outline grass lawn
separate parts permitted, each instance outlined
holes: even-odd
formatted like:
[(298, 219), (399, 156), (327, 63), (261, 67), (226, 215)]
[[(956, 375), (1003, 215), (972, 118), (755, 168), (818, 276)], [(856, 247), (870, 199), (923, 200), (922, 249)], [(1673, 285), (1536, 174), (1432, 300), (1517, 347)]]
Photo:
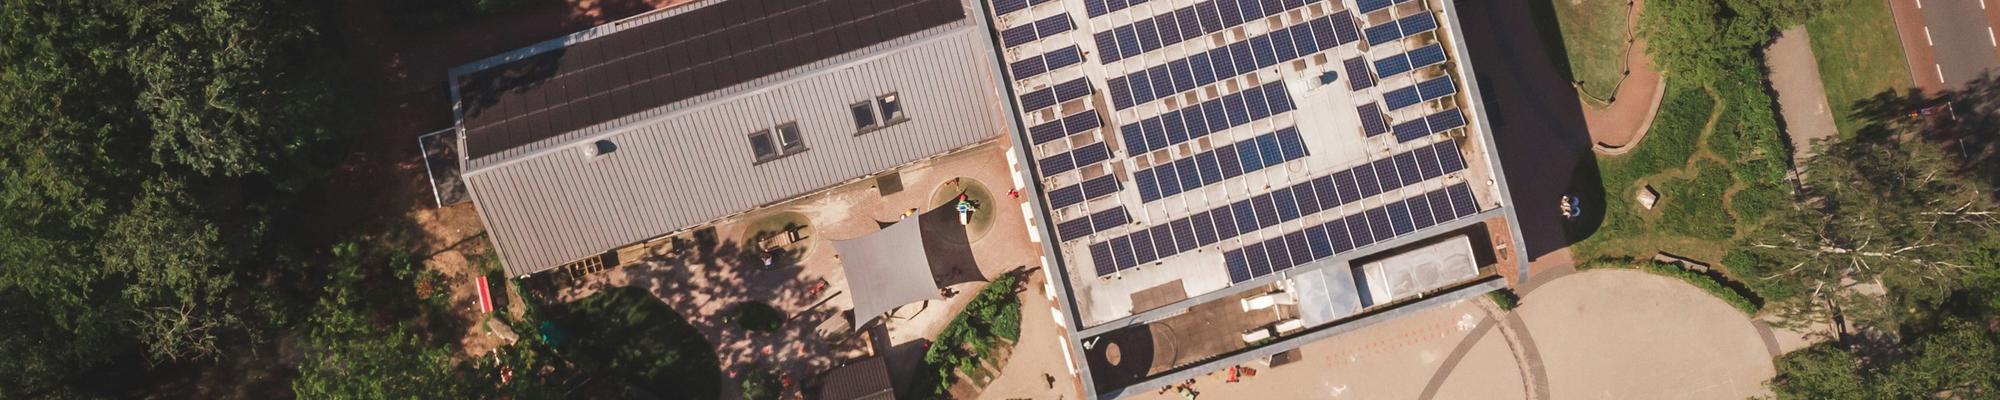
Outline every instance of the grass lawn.
[(1600, 99), (1609, 98), (1615, 93), (1616, 86), (1624, 75), (1624, 50), (1628, 39), (1626, 23), (1628, 9), (1626, 0), (1551, 0), (1560, 26), (1572, 77), (1581, 82), (1583, 91), (1589, 96)]
[(1852, 104), (1887, 90), (1899, 91), (1911, 87), (1911, 80), (1891, 12), (1882, 0), (1831, 0), (1826, 9), (1806, 25), (1812, 38), (1811, 44), (1821, 72), (1829, 105), (1834, 113), (1840, 137), (1852, 137), (1855, 131), (1866, 123), (1851, 116)]
[(645, 390), (648, 394), (670, 398), (711, 399), (719, 396), (719, 363), (711, 345), (683, 318), (643, 289), (621, 287), (606, 289), (589, 297), (556, 307), (554, 322), (564, 330), (568, 339), (560, 348), (566, 353), (575, 352), (571, 359), (600, 375), (600, 379), (619, 379)]
[[(1720, 257), (1731, 228), (1729, 218), (1722, 208), (1720, 188), (1727, 188), (1732, 180), (1728, 170), (1716, 162), (1700, 162), (1693, 171), (1687, 170), (1690, 159), (1697, 156), (1708, 119), (1717, 111), (1717, 100), (1702, 88), (1670, 81), (1651, 132), (1629, 153), (1617, 156), (1600, 157), (1598, 165), (1605, 193), (1604, 220), (1592, 236), (1576, 245), (1579, 258), (1585, 260), (1606, 257), (1649, 258), (1653, 252), (1662, 250), (1709, 260)], [(1645, 210), (1633, 197), (1642, 180), (1661, 192), (1662, 201), (1656, 210)], [(1678, 177), (1659, 177), (1666, 173), (1679, 173)], [(1695, 194), (1713, 191), (1712, 198)], [(1712, 239), (1716, 232), (1723, 232), (1718, 240)], [(1692, 221), (1676, 219), (1700, 216)]]

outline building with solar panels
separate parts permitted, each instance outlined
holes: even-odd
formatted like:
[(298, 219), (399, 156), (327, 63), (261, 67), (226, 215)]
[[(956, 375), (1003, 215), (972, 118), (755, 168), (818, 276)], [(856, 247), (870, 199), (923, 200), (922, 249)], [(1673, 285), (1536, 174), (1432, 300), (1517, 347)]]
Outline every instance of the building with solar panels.
[(1108, 398), (1149, 391), (1234, 365), (1247, 365), (1311, 342), (1422, 307), (1463, 299), (1508, 285), (1503, 277), (1527, 265), (1514, 244), (1519, 236), (1474, 80), (1449, 0), (993, 0), (990, 7), (1023, 128), (1016, 140), (1032, 167), (1050, 265), (1077, 374), (1090, 395)]
[(1010, 118), (990, 29), (974, 4), (955, 0), (708, 0), (623, 20), (452, 69), (450, 75), (463, 178), (509, 275), (517, 276), (602, 259), (610, 251), (1003, 137)]

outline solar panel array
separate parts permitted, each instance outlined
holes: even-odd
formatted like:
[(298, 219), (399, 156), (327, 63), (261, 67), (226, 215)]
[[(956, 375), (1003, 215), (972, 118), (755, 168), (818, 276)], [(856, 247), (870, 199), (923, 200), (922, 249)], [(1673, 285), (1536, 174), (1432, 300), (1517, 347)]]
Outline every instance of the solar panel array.
[[(1445, 142), (1400, 154), (1388, 159), (1323, 176), (1230, 204), (1217, 207), (1147, 229), (1095, 243), (1090, 246), (1099, 276), (1130, 268), (1244, 234), (1357, 201), (1382, 192), (1461, 170), (1464, 166), (1454, 142)], [(1394, 186), (1384, 190), (1382, 185), (1392, 182)], [(1373, 191), (1356, 191), (1357, 187), (1369, 188)], [(1378, 171), (1372, 165), (1387, 165)], [(1064, 234), (1065, 240), (1077, 237)], [(1378, 176), (1388, 177), (1378, 182)], [(1344, 251), (1358, 246), (1350, 245)], [(1468, 195), (1467, 205), (1472, 206)]]
[(1366, 137), (1373, 137), (1390, 131), (1385, 118), (1380, 107), (1377, 103), (1371, 102), (1357, 107), (1357, 113)]
[(1411, 0), (1357, 0), (1357, 6), (1359, 14), (1365, 14), (1390, 7), (1390, 6), (1410, 1)]
[(1085, 237), (1096, 232), (1110, 229), (1131, 222), (1130, 216), (1124, 207), (1120, 206), (1060, 223), (1056, 227), (1062, 241), (1072, 240)]
[(1172, 162), (1137, 171), (1134, 175), (1134, 181), (1143, 201), (1149, 202), (1195, 189), (1306, 156), (1308, 153), (1296, 128), (1287, 127), (1277, 131)]
[(1344, 10), (1339, 13), (1283, 29), (1156, 66), (1146, 70), (1108, 79), (1107, 83), (1115, 108), (1121, 110), (1171, 95), (1211, 84), (1221, 80), (1272, 66), (1357, 40), (1351, 36), (1343, 36), (1335, 29), (1336, 25), (1352, 26), (1351, 16)]
[(1340, 253), (1450, 221), (1477, 214), (1478, 208), (1467, 185), (1461, 182), (1446, 188), (1392, 203), (1357, 214), (1224, 252), (1224, 264), (1233, 284), (1283, 271)]
[(1437, 132), (1442, 132), (1452, 129), (1462, 127), (1466, 124), (1465, 118), (1457, 107), (1432, 114), (1423, 118), (1418, 118), (1395, 125), (1394, 132), (1399, 142), (1407, 142), (1421, 138)]
[(1305, 6), (1307, 0), (1211, 0), (1094, 34), (1094, 38), (1103, 62), (1110, 63), (1208, 34), (1221, 31), (1254, 20)]
[(1033, 91), (1020, 95), (1020, 102), (1023, 114), (1035, 111), (1089, 95), (1090, 87), (1087, 78), (1080, 78), (1060, 83), (1050, 87)]
[(1148, 0), (1085, 0), (1086, 10), (1089, 17), (1096, 17), (1100, 16), (1146, 2)]
[(1175, 145), (1190, 140), (1291, 110), (1295, 107), (1282, 81), (1277, 81), (1169, 112), (1134, 123), (1120, 126), (1127, 154), (1137, 155)]
[(1037, 162), (1044, 176), (1056, 174), (1099, 163), (1109, 160), (1111, 155), (1106, 143), (1099, 142), (1083, 146), (1071, 151), (1042, 158)]
[(1095, 128), (1099, 127), (1103, 124), (1095, 110), (1087, 109), (1060, 119), (1043, 123), (1029, 128), (1029, 132), (1034, 143), (1038, 145), (1060, 139)]
[(1389, 77), (1416, 69), (1444, 62), (1446, 58), (1442, 44), (1433, 44), (1404, 53), (1389, 56), (1375, 61), (1374, 64), (1376, 73), (1381, 77)]
[(1395, 21), (1366, 28), (1366, 35), (1369, 45), (1374, 46), (1405, 37), (1430, 31), (1438, 27), (1435, 17), (1427, 12), (1401, 18)]
[(1050, 2), (1055, 0), (995, 0), (993, 4), (997, 15), (1005, 15), (1014, 12), (1027, 9), (1032, 6)]
[(1119, 182), (1114, 175), (1107, 175), (1087, 180), (1078, 184), (1055, 189), (1048, 193), (1051, 209), (1060, 209), (1114, 193), (1120, 190)]
[(1384, 101), (1389, 110), (1394, 111), (1426, 101), (1433, 100), (1454, 94), (1456, 89), (1450, 76), (1441, 76), (1406, 87), (1393, 90), (1383, 94)]
[(1367, 62), (1359, 56), (1348, 59), (1343, 62), (1349, 80), (1350, 90), (1357, 91), (1372, 87), (1377, 83), (1375, 79), (1368, 69)]
[(1073, 45), (1036, 56), (1013, 62), (1010, 68), (1016, 81), (1023, 80), (1038, 76), (1046, 72), (1082, 63), (1083, 59), (1078, 47)]
[(1001, 36), (1004, 47), (1010, 48), (1018, 46), (1057, 34), (1074, 30), (1076, 26), (1067, 14), (1058, 14), (1027, 24), (1008, 29), (1002, 32)]

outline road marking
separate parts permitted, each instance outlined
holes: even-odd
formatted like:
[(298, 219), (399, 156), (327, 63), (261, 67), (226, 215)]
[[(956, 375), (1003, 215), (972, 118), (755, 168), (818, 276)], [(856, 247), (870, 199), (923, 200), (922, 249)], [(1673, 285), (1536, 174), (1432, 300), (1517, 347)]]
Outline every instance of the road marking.
[(1937, 64), (1933, 64), (1936, 69), (1938, 78), (1941, 84), (1945, 81), (1944, 75), (1942, 71), (1941, 65)]
[(1924, 31), (1926, 37), (1927, 45), (1935, 47), (1930, 31), (1926, 25)]
[(1924, 7), (1923, 6), (1922, 0), (1915, 0), (1916, 7), (1920, 9)]
[(1994, 28), (1990, 26), (1988, 27), (1989, 35), (1989, 43), (1995, 47), (2000, 47), (2000, 40), (1996, 40)]

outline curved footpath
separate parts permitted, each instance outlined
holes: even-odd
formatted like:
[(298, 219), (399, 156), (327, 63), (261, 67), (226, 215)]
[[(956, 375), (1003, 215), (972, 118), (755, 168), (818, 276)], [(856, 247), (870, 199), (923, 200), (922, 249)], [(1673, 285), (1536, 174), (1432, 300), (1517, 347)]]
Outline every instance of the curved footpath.
[[(1624, 53), (1626, 74), (1605, 106), (1601, 108), (1588, 105), (1583, 107), (1583, 115), (1596, 151), (1602, 154), (1615, 155), (1629, 151), (1632, 144), (1638, 143), (1649, 130), (1665, 90), (1665, 79), (1652, 67), (1645, 40), (1634, 38)], [(1628, 12), (1627, 19), (1628, 37), (1636, 36), (1639, 13), (1644, 4), (1644, 0), (1635, 0)], [(1580, 92), (1583, 97), (1591, 97)]]

